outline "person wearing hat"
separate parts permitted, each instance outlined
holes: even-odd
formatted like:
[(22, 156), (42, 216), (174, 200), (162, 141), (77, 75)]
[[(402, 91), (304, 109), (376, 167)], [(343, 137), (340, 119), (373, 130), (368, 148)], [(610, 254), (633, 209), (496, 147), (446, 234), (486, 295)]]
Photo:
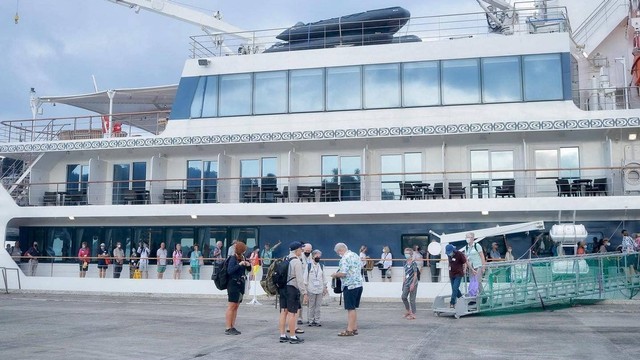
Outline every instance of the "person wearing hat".
[(499, 260), (501, 259), (501, 255), (498, 247), (498, 243), (493, 241), (491, 249), (489, 253), (489, 257), (491, 260), (492, 261)]
[(38, 257), (41, 256), (41, 255), (38, 249), (38, 243), (34, 241), (31, 248), (25, 253), (26, 256), (29, 260), (29, 275), (31, 276), (35, 276), (37, 267), (38, 265)]
[(105, 278), (108, 267), (107, 260), (106, 260), (109, 256), (108, 249), (107, 251), (106, 246), (104, 243), (100, 243), (100, 248), (97, 252), (98, 262), (99, 278)]
[(448, 257), (449, 267), (449, 274), (452, 292), (450, 303), (450, 307), (454, 309), (458, 298), (462, 297), (462, 294), (460, 290), (460, 285), (466, 271), (467, 267), (472, 268), (472, 266), (464, 254), (456, 249), (452, 244), (448, 244), (445, 249), (445, 252)]
[[(290, 253), (288, 257), (289, 264), (288, 267), (287, 284), (285, 288), (279, 289), (280, 303), (280, 310), (279, 323), (280, 337), (279, 341), (282, 343), (287, 342), (291, 344), (297, 344), (305, 341), (296, 335), (298, 333), (303, 333), (303, 329), (296, 329), (296, 320), (298, 312), (301, 308), (300, 293), (303, 297), (303, 303), (308, 301), (306, 288), (304, 285), (304, 276), (302, 263), (300, 259), (303, 250), (300, 242), (295, 241), (290, 244)], [(285, 330), (285, 325), (288, 325), (289, 333), (288, 337)]]

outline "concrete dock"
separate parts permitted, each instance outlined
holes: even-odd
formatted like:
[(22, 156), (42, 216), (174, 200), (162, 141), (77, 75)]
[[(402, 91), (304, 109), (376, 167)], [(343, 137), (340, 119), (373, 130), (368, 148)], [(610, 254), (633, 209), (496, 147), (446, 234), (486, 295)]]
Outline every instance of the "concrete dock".
[(301, 326), (305, 331), (303, 344), (278, 343), (277, 313), (272, 299), (262, 301), (263, 305), (241, 304), (237, 325), (242, 334), (237, 336), (223, 335), (226, 298), (207, 296), (174, 297), (151, 295), (97, 295), (12, 292), (0, 295), (0, 359), (232, 359), (345, 359), (462, 359), (637, 359), (640, 349), (640, 301), (610, 301), (574, 306), (558, 306), (550, 309), (504, 314), (470, 316), (459, 319), (434, 316), (430, 309), (431, 303), (418, 303), (418, 319), (409, 321), (403, 318), (402, 302), (364, 302), (359, 311), (359, 336), (339, 338), (336, 333), (346, 328), (346, 312), (334, 301), (322, 307), (322, 327)]

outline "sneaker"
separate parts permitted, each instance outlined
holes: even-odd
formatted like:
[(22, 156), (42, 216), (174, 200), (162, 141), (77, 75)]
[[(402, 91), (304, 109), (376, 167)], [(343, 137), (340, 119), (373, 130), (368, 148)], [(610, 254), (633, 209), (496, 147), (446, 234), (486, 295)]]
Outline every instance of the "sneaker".
[(298, 325), (302, 325), (303, 323), (302, 319), (298, 319), (297, 322)]
[(309, 326), (319, 326), (319, 324), (317, 322), (313, 321), (310, 323), (309, 322)]
[(295, 330), (296, 335), (297, 334), (301, 334), (305, 332), (303, 329), (297, 328)]
[(239, 335), (242, 333), (233, 327), (229, 329), (230, 335)]
[(291, 339), (286, 335), (284, 336), (280, 336), (279, 338), (279, 342), (281, 343), (285, 343), (289, 341)]
[(308, 322), (308, 324), (307, 325), (311, 327), (316, 325), (315, 324), (314, 322)]
[(230, 329), (225, 329), (224, 333), (226, 334), (224, 335), (232, 335), (231, 329), (229, 328)]
[(305, 340), (299, 337), (295, 337), (297, 338), (289, 338), (289, 343), (292, 344), (297, 344), (305, 342), (303, 341)]

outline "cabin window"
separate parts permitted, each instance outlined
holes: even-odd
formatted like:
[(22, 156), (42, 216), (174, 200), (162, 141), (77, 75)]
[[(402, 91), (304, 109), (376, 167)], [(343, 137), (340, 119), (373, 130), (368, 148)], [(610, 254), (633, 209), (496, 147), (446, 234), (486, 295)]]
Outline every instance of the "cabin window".
[(290, 101), (290, 112), (294, 113), (299, 112), (324, 111), (325, 93), (324, 86), (325, 82), (324, 75), (324, 69), (319, 69), (313, 69), (291, 70), (289, 75), (290, 77), (289, 91)]
[(278, 71), (276, 72), (272, 72), (256, 73), (254, 77), (254, 114), (266, 114), (287, 113), (287, 71)]
[(66, 187), (66, 191), (86, 191), (89, 178), (89, 165), (69, 164), (67, 166)]
[(406, 63), (402, 65), (402, 95), (403, 99), (402, 103), (404, 107), (421, 106), (431, 106), (440, 104), (440, 90), (439, 63), (436, 61), (424, 62)]
[(480, 80), (479, 63), (478, 59), (464, 59), (460, 60), (450, 60), (442, 61), (442, 99), (444, 105), (469, 104), (480, 103)]
[(130, 164), (114, 164), (113, 169), (113, 183), (112, 204), (124, 204), (131, 200), (125, 200), (125, 193), (129, 190), (137, 191), (136, 196), (136, 202), (143, 203), (146, 201), (144, 192), (146, 188), (146, 162), (134, 162)]
[[(274, 194), (277, 189), (277, 157), (265, 157), (260, 159), (246, 159), (240, 161), (240, 202), (275, 202)], [(261, 186), (263, 191), (258, 191)], [(264, 190), (269, 189), (268, 192)]]
[(473, 183), (477, 185), (471, 187), (471, 196), (476, 196), (491, 197), (496, 187), (502, 185), (505, 179), (514, 179), (514, 152), (511, 150), (470, 150), (471, 176), (471, 181), (487, 180), (483, 183)]
[(351, 66), (349, 67), (336, 67), (327, 69), (327, 110), (345, 110), (362, 109), (361, 82), (361, 66)]
[(401, 195), (400, 188), (400, 182), (422, 182), (422, 153), (416, 153), (392, 154), (381, 156), (381, 200), (389, 200), (400, 199)]
[(539, 149), (534, 152), (536, 172), (536, 191), (539, 193), (547, 193), (555, 195), (558, 190), (555, 182), (560, 178), (572, 180), (580, 178), (580, 156), (578, 147), (563, 147), (555, 149)]
[(399, 64), (384, 64), (380, 65), (368, 65), (364, 66), (364, 107), (369, 109), (376, 108), (389, 108), (400, 107), (400, 69)]
[(522, 101), (522, 87), (520, 63), (520, 57), (498, 57), (494, 58), (486, 58), (482, 59), (482, 95), (484, 103), (494, 103)]
[(187, 191), (190, 192), (198, 203), (217, 203), (217, 187), (218, 165), (218, 161), (189, 160), (187, 163)]
[(232, 74), (230, 75), (224, 75), (220, 76), (220, 83), (219, 114), (221, 116), (251, 115), (252, 85), (252, 74)]
[(322, 167), (321, 172), (323, 176), (322, 180), (323, 184), (330, 183), (337, 183), (339, 186), (339, 201), (360, 200), (360, 186), (361, 180), (359, 175), (361, 171), (361, 156), (348, 156), (326, 155), (321, 158)]
[(524, 81), (524, 91), (525, 101), (556, 100), (563, 100), (562, 69), (561, 58), (560, 54), (546, 54), (542, 55), (528, 55), (523, 57)]

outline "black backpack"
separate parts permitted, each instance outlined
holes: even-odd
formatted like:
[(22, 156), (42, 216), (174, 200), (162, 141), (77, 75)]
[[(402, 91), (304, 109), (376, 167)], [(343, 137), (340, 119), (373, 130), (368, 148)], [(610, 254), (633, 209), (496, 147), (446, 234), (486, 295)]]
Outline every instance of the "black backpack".
[(217, 289), (222, 290), (228, 289), (227, 288), (229, 280), (229, 275), (227, 270), (229, 261), (231, 257), (230, 255), (224, 262), (221, 268), (215, 275), (213, 279), (214, 282)]
[(271, 275), (272, 275), (271, 280), (274, 285), (279, 289), (283, 289), (287, 286), (288, 280), (293, 280), (295, 277), (288, 279), (288, 272), (290, 260), (287, 256), (286, 258), (282, 258), (274, 260), (274, 264), (272, 265), (274, 270)]
[(332, 279), (332, 288), (334, 293), (338, 294), (342, 293), (342, 283), (341, 278), (337, 277), (333, 278)]

